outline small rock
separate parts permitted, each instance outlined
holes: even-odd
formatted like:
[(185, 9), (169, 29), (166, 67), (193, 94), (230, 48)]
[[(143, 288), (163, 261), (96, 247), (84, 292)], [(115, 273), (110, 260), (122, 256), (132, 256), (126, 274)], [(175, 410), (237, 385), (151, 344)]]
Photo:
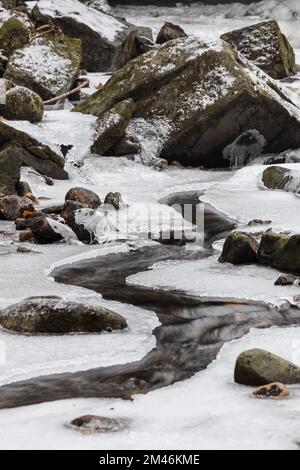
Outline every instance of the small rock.
[(32, 191), (30, 186), (27, 182), (21, 181), (19, 181), (16, 185), (16, 189), (18, 196), (23, 197), (24, 197), (28, 194), (32, 194)]
[(35, 297), (27, 299), (0, 312), (0, 325), (5, 329), (19, 333), (38, 334), (57, 334), (80, 333), (101, 333), (110, 327), (114, 330), (122, 330), (128, 326), (124, 318), (118, 314), (105, 308), (92, 306), (74, 302), (68, 302), (56, 297)]
[(235, 382), (242, 385), (251, 386), (262, 386), (277, 382), (287, 385), (300, 383), (300, 368), (290, 362), (262, 349), (254, 349), (241, 353), (236, 362), (235, 371)]
[(66, 202), (61, 213), (61, 216), (76, 235), (78, 239), (84, 243), (88, 243), (89, 244), (94, 242), (94, 236), (90, 232), (85, 229), (84, 225), (76, 223), (75, 215), (77, 210), (82, 209), (87, 206), (79, 202), (73, 201), (66, 201)]
[(19, 234), (19, 241), (21, 242), (25, 242), (30, 240), (34, 238), (34, 235), (31, 229), (29, 228), (28, 228), (24, 230)]
[(266, 398), (277, 399), (288, 398), (290, 395), (288, 388), (284, 385), (280, 383), (273, 383), (268, 385), (260, 387), (253, 392), (253, 396), (256, 398)]
[(156, 42), (157, 44), (161, 45), (171, 40), (187, 37), (187, 35), (183, 29), (181, 27), (170, 22), (166, 22), (161, 29), (158, 34)]
[(34, 213), (35, 211), (32, 201), (26, 198), (12, 195), (13, 196), (6, 196), (0, 199), (0, 213), (4, 219), (14, 221), (19, 218), (23, 218)]
[(300, 279), (292, 274), (282, 274), (277, 280), (275, 283), (275, 286), (286, 286), (299, 285), (300, 283)]
[(268, 220), (266, 221), (259, 219), (254, 219), (250, 221), (249, 220), (248, 226), (251, 227), (262, 225), (268, 225), (272, 224), (272, 221)]
[(236, 265), (252, 263), (257, 263), (257, 253), (259, 245), (256, 238), (250, 234), (242, 232), (232, 232), (227, 238), (224, 245), (221, 257), (219, 259), (219, 263), (230, 263)]
[(65, 197), (65, 201), (74, 201), (82, 204), (86, 207), (93, 209), (97, 209), (101, 204), (101, 201), (98, 195), (94, 192), (84, 188), (78, 187), (76, 187), (69, 190)]
[(124, 202), (120, 193), (118, 192), (115, 193), (111, 192), (106, 195), (104, 203), (104, 208), (107, 209), (107, 206), (111, 206), (113, 208), (117, 210), (120, 210), (128, 207), (128, 205)]
[(24, 231), (30, 229), (33, 234), (35, 239), (37, 243), (42, 244), (49, 244), (58, 242), (63, 239), (62, 235), (54, 230), (49, 223), (46, 214), (40, 212), (36, 212), (23, 219), (16, 219), (16, 230), (20, 230)]
[(67, 426), (73, 429), (86, 433), (99, 433), (116, 432), (121, 431), (128, 427), (128, 423), (124, 420), (114, 418), (110, 418), (97, 416), (86, 415), (88, 416), (83, 416), (75, 419), (69, 424)]

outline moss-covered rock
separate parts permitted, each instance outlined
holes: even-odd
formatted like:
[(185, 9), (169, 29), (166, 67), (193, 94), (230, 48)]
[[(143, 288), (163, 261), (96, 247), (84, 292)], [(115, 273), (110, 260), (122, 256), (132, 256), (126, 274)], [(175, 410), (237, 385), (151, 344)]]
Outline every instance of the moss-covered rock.
[(224, 245), (221, 257), (219, 259), (219, 263), (230, 263), (236, 265), (244, 264), (253, 263), (257, 262), (257, 253), (259, 244), (256, 238), (250, 234), (242, 232), (237, 231), (230, 234), (227, 238)]
[(273, 78), (278, 79), (284, 78), (296, 73), (296, 66), (295, 53), (287, 38), (281, 32), (279, 25), (276, 21), (268, 21), (253, 25), (223, 35), (220, 37), (235, 48), (247, 58)]
[(18, 49), (23, 47), (29, 43), (32, 31), (33, 31), (33, 26), (26, 15), (20, 13), (16, 13), (1, 25), (0, 30), (0, 48), (3, 52), (3, 53), (9, 57)]
[(91, 153), (101, 155), (105, 155), (123, 136), (135, 109), (135, 104), (133, 100), (126, 100), (119, 103), (108, 111), (100, 116), (95, 124), (95, 132), (91, 149)]
[(235, 369), (235, 382), (242, 385), (253, 386), (262, 386), (277, 382), (287, 385), (300, 383), (300, 368), (293, 364), (267, 351), (259, 349), (254, 349), (242, 353), (237, 359)]
[(37, 123), (42, 121), (44, 113), (44, 106), (43, 101), (40, 96), (31, 90), (25, 87), (17, 86), (10, 89), (6, 94), (5, 117), (12, 120), (26, 120), (32, 123)]
[(31, 89), (41, 96), (43, 100), (47, 100), (59, 95), (69, 90), (74, 83), (79, 73), (81, 61), (81, 41), (78, 39), (72, 39), (65, 36), (60, 39), (53, 35), (49, 35), (35, 39), (28, 45), (21, 49), (18, 49), (11, 57), (7, 66), (5, 74), (5, 78), (20, 86), (24, 86)]
[(135, 127), (134, 132), (138, 142), (148, 139), (148, 154), (152, 149), (157, 157), (187, 165), (225, 166), (230, 164), (223, 158), (223, 150), (244, 132), (250, 129), (255, 129), (268, 141), (264, 151), (275, 153), (300, 146), (300, 118), (299, 110), (276, 82), (246, 60), (223, 41), (207, 44), (197, 38), (189, 37), (171, 41), (131, 61), (114, 75), (103, 88), (76, 107), (76, 111), (98, 116), (114, 107), (118, 103), (131, 98), (137, 103), (129, 127)]
[(55, 297), (38, 297), (36, 298), (30, 298), (8, 308), (0, 313), (0, 325), (5, 329), (19, 333), (36, 334), (57, 334), (80, 333), (100, 333), (104, 331), (119, 330), (127, 327), (125, 319), (118, 314), (103, 307), (95, 307), (79, 303), (71, 302), (67, 302), (62, 299)]
[(20, 179), (20, 170), (22, 163), (22, 155), (17, 149), (9, 148), (0, 153), (0, 193), (6, 195), (11, 195), (16, 193), (17, 185)]
[(289, 192), (296, 193), (300, 193), (300, 172), (295, 170), (291, 170), (283, 167), (276, 166), (272, 166), (263, 171), (262, 182), (266, 188), (276, 190), (283, 190)]
[(262, 237), (258, 252), (258, 257), (259, 263), (275, 268), (281, 271), (288, 272), (300, 273), (300, 235), (289, 235), (270, 232), (266, 232)]

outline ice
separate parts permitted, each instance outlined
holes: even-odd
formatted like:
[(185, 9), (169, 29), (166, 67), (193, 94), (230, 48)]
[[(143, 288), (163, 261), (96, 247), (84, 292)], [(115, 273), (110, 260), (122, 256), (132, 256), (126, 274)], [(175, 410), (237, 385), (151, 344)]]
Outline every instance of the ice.
[[(299, 437), (300, 387), (291, 387), (292, 398), (283, 401), (257, 400), (251, 397), (252, 388), (236, 385), (233, 380), (233, 372), (236, 359), (242, 351), (258, 347), (266, 349), (296, 363), (300, 364), (299, 347), (299, 328), (290, 328), (274, 328), (266, 330), (253, 330), (245, 338), (225, 344), (216, 361), (205, 370), (189, 380), (143, 396), (138, 396), (131, 402), (120, 400), (69, 400), (10, 410), (1, 410), (0, 415), (2, 424), (0, 432), (0, 447), (7, 449), (91, 449), (100, 450), (169, 449), (228, 449), (241, 450), (252, 449), (289, 450), (298, 448)], [(128, 419), (130, 428), (121, 432), (96, 435), (83, 435), (65, 428), (64, 424), (75, 418), (87, 414)]]

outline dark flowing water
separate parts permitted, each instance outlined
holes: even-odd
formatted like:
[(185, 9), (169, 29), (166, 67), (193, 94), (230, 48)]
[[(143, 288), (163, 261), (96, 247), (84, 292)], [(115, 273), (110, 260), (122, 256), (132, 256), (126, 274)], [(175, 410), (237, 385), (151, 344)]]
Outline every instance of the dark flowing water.
[[(187, 379), (197, 372), (206, 368), (215, 358), (225, 342), (244, 336), (252, 327), (263, 328), (300, 324), (300, 310), (289, 305), (281, 309), (273, 309), (262, 303), (232, 300), (207, 299), (188, 296), (183, 292), (174, 291), (166, 292), (126, 284), (126, 278), (130, 275), (146, 270), (156, 262), (166, 260), (181, 260), (198, 259), (201, 268), (201, 258), (212, 254), (211, 243), (218, 235), (232, 229), (235, 221), (230, 221), (207, 205), (205, 211), (205, 235), (207, 251), (190, 251), (183, 247), (158, 244), (134, 248), (126, 253), (115, 253), (56, 269), (52, 274), (56, 281), (84, 287), (100, 293), (106, 298), (129, 303), (152, 310), (157, 314), (161, 324), (153, 333), (156, 339), (156, 347), (141, 360), (130, 364), (103, 367), (81, 372), (58, 374), (36, 378), (0, 387), (0, 408), (9, 408), (71, 398), (117, 397), (129, 399), (135, 394), (148, 392)], [(175, 195), (169, 203), (182, 200), (181, 196)], [(185, 199), (190, 201), (196, 196), (190, 193)]]

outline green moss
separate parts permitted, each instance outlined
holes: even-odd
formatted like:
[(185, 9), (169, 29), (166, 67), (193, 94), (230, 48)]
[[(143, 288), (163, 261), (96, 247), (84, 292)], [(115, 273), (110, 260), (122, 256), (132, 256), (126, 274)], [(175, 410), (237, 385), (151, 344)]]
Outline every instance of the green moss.
[(11, 17), (1, 26), (0, 31), (0, 47), (8, 57), (12, 55), (16, 50), (21, 48), (28, 44), (30, 39), (30, 30), (21, 20), (16, 17)]

